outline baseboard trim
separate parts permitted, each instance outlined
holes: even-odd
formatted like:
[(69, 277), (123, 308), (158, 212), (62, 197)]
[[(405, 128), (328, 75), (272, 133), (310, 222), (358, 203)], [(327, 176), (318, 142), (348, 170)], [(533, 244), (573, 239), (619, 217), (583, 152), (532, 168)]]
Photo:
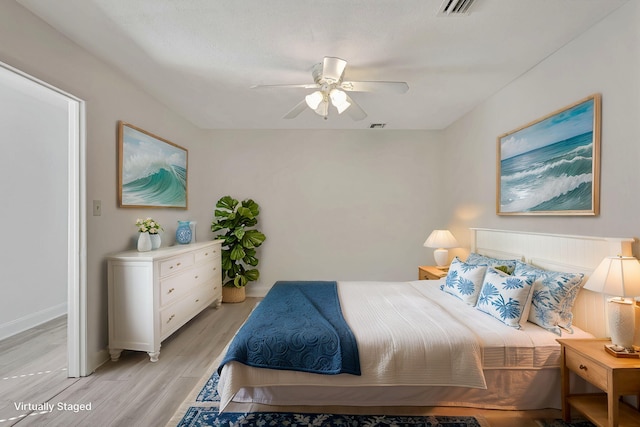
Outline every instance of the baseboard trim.
[(5, 323), (0, 325), (0, 339), (4, 339), (25, 331), (61, 316), (67, 314), (67, 303), (65, 302), (28, 315)]

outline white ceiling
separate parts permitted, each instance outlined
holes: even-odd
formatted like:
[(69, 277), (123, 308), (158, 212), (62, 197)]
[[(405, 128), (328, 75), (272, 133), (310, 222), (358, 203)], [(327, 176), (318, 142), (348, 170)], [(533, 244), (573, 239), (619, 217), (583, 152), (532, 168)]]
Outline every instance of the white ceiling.
[[(623, 4), (628, 0), (477, 0), (467, 16), (437, 17), (443, 0), (147, 0), (16, 0), (72, 40), (119, 70), (159, 100), (201, 128), (222, 129), (363, 129), (374, 123), (387, 123), (387, 129), (443, 129)], [(333, 110), (326, 121), (308, 109), (292, 121), (281, 118), (312, 89), (250, 89), (256, 84), (312, 83), (311, 68), (325, 56), (336, 56), (348, 61), (344, 80), (391, 80), (408, 82), (409, 92), (401, 95), (365, 93), (351, 93), (352, 98), (368, 113), (368, 117), (357, 123)]]

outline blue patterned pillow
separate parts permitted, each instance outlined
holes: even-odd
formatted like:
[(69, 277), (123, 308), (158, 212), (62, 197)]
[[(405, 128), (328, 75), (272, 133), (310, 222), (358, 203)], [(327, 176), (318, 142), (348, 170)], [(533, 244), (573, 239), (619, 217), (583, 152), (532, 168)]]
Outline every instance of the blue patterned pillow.
[(488, 257), (475, 253), (470, 253), (465, 263), (479, 265), (484, 265), (496, 268), (497, 267), (506, 267), (506, 274), (512, 274), (516, 266), (516, 260), (507, 260), (499, 259)]
[(461, 262), (458, 257), (455, 257), (449, 268), (445, 283), (442, 287), (443, 291), (455, 296), (470, 305), (475, 306), (480, 291), (487, 267), (483, 265), (474, 265)]
[(572, 325), (572, 310), (574, 302), (580, 288), (584, 275), (580, 273), (567, 273), (544, 270), (519, 261), (516, 266), (515, 274), (531, 277), (534, 281), (533, 288), (532, 305), (528, 320), (560, 336), (562, 328), (573, 334)]
[(477, 302), (476, 308), (494, 317), (509, 326), (520, 329), (520, 322), (525, 312), (532, 286), (533, 279), (524, 276), (508, 275), (493, 268), (488, 268), (483, 283)]

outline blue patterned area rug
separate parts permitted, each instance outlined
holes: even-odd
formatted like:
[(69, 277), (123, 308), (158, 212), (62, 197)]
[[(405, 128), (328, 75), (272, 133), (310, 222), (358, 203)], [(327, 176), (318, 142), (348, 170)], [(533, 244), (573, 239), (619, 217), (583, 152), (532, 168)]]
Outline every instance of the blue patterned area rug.
[(329, 427), (333, 426), (342, 427), (384, 427), (388, 426), (401, 427), (405, 426), (416, 427), (488, 427), (488, 422), (473, 417), (461, 416), (409, 416), (387, 415), (360, 415), (308, 413), (264, 412), (251, 412), (247, 413), (229, 412), (218, 413), (218, 407), (220, 399), (217, 389), (219, 377), (216, 371), (217, 363), (213, 363), (209, 371), (214, 373), (200, 380), (197, 386), (190, 394), (166, 427), (186, 427), (223, 426), (227, 427), (244, 426), (275, 427), (310, 427), (314, 426)]
[(309, 427), (313, 426), (324, 427), (354, 427), (358, 426), (377, 427), (409, 427), (483, 427), (474, 417), (444, 416), (402, 416), (368, 415), (322, 414), (285, 413), (273, 412), (256, 412), (246, 413), (226, 412), (219, 414), (217, 408), (190, 407), (177, 427), (224, 426), (268, 426)]

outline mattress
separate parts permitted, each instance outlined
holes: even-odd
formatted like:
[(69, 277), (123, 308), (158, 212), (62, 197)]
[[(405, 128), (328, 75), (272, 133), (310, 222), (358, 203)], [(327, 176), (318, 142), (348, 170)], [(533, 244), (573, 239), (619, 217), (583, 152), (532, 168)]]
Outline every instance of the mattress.
[[(423, 341), (433, 332), (421, 328), (438, 328), (454, 337), (461, 333), (459, 325), (465, 325), (478, 347), (480, 368), (484, 375), (483, 384), (464, 385), (425, 380), (424, 376), (408, 370), (406, 375), (400, 375), (403, 363), (411, 364), (417, 356), (411, 355), (393, 361), (379, 360), (377, 365), (371, 365), (372, 360), (382, 358), (376, 353), (369, 361), (361, 348), (362, 377), (347, 374), (327, 375), (253, 368), (234, 362), (226, 365), (220, 376), (221, 410), (231, 401), (281, 405), (300, 404), (372, 406), (370, 405), (446, 405), (509, 409), (533, 409), (560, 405), (557, 391), (550, 388), (548, 396), (543, 392), (545, 384), (555, 384), (559, 382), (560, 346), (555, 340), (558, 336), (526, 321), (520, 330), (511, 327), (440, 290), (440, 281), (418, 281), (413, 282), (339, 282), (338, 287), (343, 313), (359, 344), (380, 341), (380, 346), (395, 345), (395, 337), (389, 343), (388, 332), (401, 329)], [(576, 328), (570, 337), (589, 337), (592, 336)], [(436, 317), (435, 325), (426, 326), (425, 317)], [(460, 370), (469, 367), (457, 365)], [(424, 306), (422, 299), (430, 302)], [(425, 348), (431, 344), (424, 341)]]

